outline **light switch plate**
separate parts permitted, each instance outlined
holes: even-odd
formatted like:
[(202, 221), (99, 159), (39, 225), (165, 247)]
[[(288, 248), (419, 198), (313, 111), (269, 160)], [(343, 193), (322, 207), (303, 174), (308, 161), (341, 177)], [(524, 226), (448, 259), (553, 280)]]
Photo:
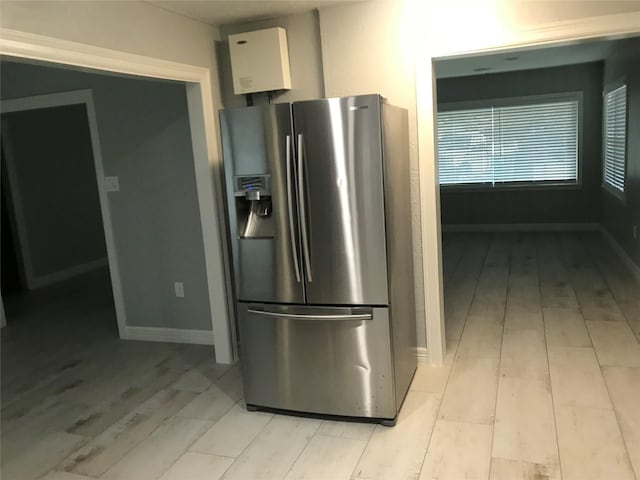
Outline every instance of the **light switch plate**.
[(105, 179), (105, 188), (106, 192), (118, 192), (119, 190), (119, 178), (116, 176), (105, 176), (104, 181)]
[(174, 286), (175, 296), (179, 298), (183, 298), (184, 296), (184, 286), (182, 282), (174, 282)]

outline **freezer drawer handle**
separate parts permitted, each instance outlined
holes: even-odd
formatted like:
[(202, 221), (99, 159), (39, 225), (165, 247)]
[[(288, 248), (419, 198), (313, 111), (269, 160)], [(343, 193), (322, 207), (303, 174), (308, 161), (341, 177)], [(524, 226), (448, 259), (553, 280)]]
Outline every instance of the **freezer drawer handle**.
[(367, 314), (339, 315), (319, 315), (297, 314), (290, 314), (264, 311), (260, 310), (248, 309), (248, 313), (256, 314), (271, 317), (305, 320), (371, 320), (373, 317), (371, 313)]
[(291, 246), (297, 283), (301, 282), (299, 262), (298, 263), (297, 240), (294, 229), (293, 208), (292, 190), (291, 159), (291, 135), (286, 135), (286, 175), (287, 193), (288, 215)]
[(301, 224), (304, 257), (308, 283), (312, 281), (312, 274), (310, 258), (309, 245), (307, 233), (307, 217), (305, 200), (304, 183), (303, 158), (304, 149), (303, 146), (303, 138), (302, 134), (298, 134), (298, 177), (299, 199), (301, 218)]

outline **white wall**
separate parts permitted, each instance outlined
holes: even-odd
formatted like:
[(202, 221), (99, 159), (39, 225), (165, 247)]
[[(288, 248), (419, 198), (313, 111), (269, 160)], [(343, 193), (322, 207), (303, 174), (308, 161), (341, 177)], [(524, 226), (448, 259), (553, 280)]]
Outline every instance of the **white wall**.
[(23, 111), (3, 114), (2, 125), (5, 154), (14, 208), (19, 235), (26, 276), (29, 288), (36, 288), (106, 264), (106, 251), (90, 135), (86, 113), (83, 106), (66, 106), (55, 108)]
[(55, 0), (39, 1), (3, 1), (0, 6), (0, 27), (7, 28), (141, 55), (210, 68), (215, 72), (215, 57), (214, 42), (217, 38), (217, 31), (212, 27), (185, 17), (171, 13), (144, 2), (134, 1), (119, 2), (83, 0), (75, 1), (59, 1)]
[(414, 267), (416, 290), (416, 306), (418, 330), (418, 347), (426, 347), (425, 332), (424, 289), (421, 252), (419, 184), (417, 138), (415, 81), (413, 50), (406, 48), (408, 11), (402, 2), (375, 1), (344, 6), (320, 9), (320, 24), (325, 90), (328, 97), (373, 93), (380, 93), (392, 104), (406, 108), (409, 112), (411, 183), (411, 204), (413, 223)]
[(320, 31), (317, 11), (307, 13), (245, 23), (239, 23), (220, 26), (220, 35), (222, 40), (219, 44), (218, 54), (220, 69), (220, 82), (224, 107), (241, 107), (246, 105), (244, 96), (234, 94), (233, 89), (227, 39), (228, 35), (267, 28), (281, 27), (286, 29), (291, 73), (292, 88), (277, 95), (274, 99), (276, 103), (325, 97), (324, 83), (322, 67), (322, 55), (320, 45)]
[(455, 55), (470, 51), (476, 51), (512, 43), (514, 39), (532, 29), (554, 25), (549, 30), (549, 39), (570, 32), (562, 27), (572, 21), (590, 18), (597, 24), (599, 17), (640, 11), (640, 4), (635, 1), (599, 0), (455, 0), (439, 1), (403, 0), (413, 5), (416, 32), (423, 57)]
[[(108, 194), (126, 316), (128, 326), (201, 330), (211, 330), (210, 309), (191, 140), (185, 86), (179, 83), (112, 76), (3, 61), (1, 72), (2, 99), (92, 88), (93, 93), (105, 175), (119, 177), (120, 191)], [(184, 282), (185, 298), (175, 298), (173, 281)]]
[[(613, 0), (529, 0), (521, 1), (501, 0), (495, 3), (498, 16), (500, 23), (523, 26), (530, 25), (538, 25), (547, 23), (567, 21), (578, 19), (638, 11), (640, 8), (637, 1)], [(486, 6), (486, 2), (482, 2)]]

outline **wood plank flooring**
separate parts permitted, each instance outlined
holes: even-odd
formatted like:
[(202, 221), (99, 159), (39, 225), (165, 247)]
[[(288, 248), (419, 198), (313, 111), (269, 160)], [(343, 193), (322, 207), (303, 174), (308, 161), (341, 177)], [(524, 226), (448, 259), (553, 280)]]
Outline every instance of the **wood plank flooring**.
[(492, 479), (638, 479), (640, 470), (640, 286), (598, 233), (543, 233), (447, 234), (443, 240), (447, 352), (444, 367), (420, 364), (395, 428), (245, 411), (239, 367), (216, 365), (211, 347), (118, 341), (111, 305), (100, 278), (35, 298), (35, 307), (16, 307), (23, 317), (2, 330), (2, 478), (7, 480), (158, 479), (164, 480), (343, 479), (363, 480)]

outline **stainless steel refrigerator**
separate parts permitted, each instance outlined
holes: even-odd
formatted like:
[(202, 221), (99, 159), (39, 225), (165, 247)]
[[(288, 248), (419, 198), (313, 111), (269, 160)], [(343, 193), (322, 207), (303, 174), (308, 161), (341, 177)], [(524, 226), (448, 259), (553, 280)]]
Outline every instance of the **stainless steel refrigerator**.
[(387, 104), (378, 94), (221, 110), (220, 114), (240, 349), (246, 404), (251, 408), (264, 407), (309, 413), (371, 418), (393, 425), (416, 368), (416, 327), (412, 255), (407, 111)]

